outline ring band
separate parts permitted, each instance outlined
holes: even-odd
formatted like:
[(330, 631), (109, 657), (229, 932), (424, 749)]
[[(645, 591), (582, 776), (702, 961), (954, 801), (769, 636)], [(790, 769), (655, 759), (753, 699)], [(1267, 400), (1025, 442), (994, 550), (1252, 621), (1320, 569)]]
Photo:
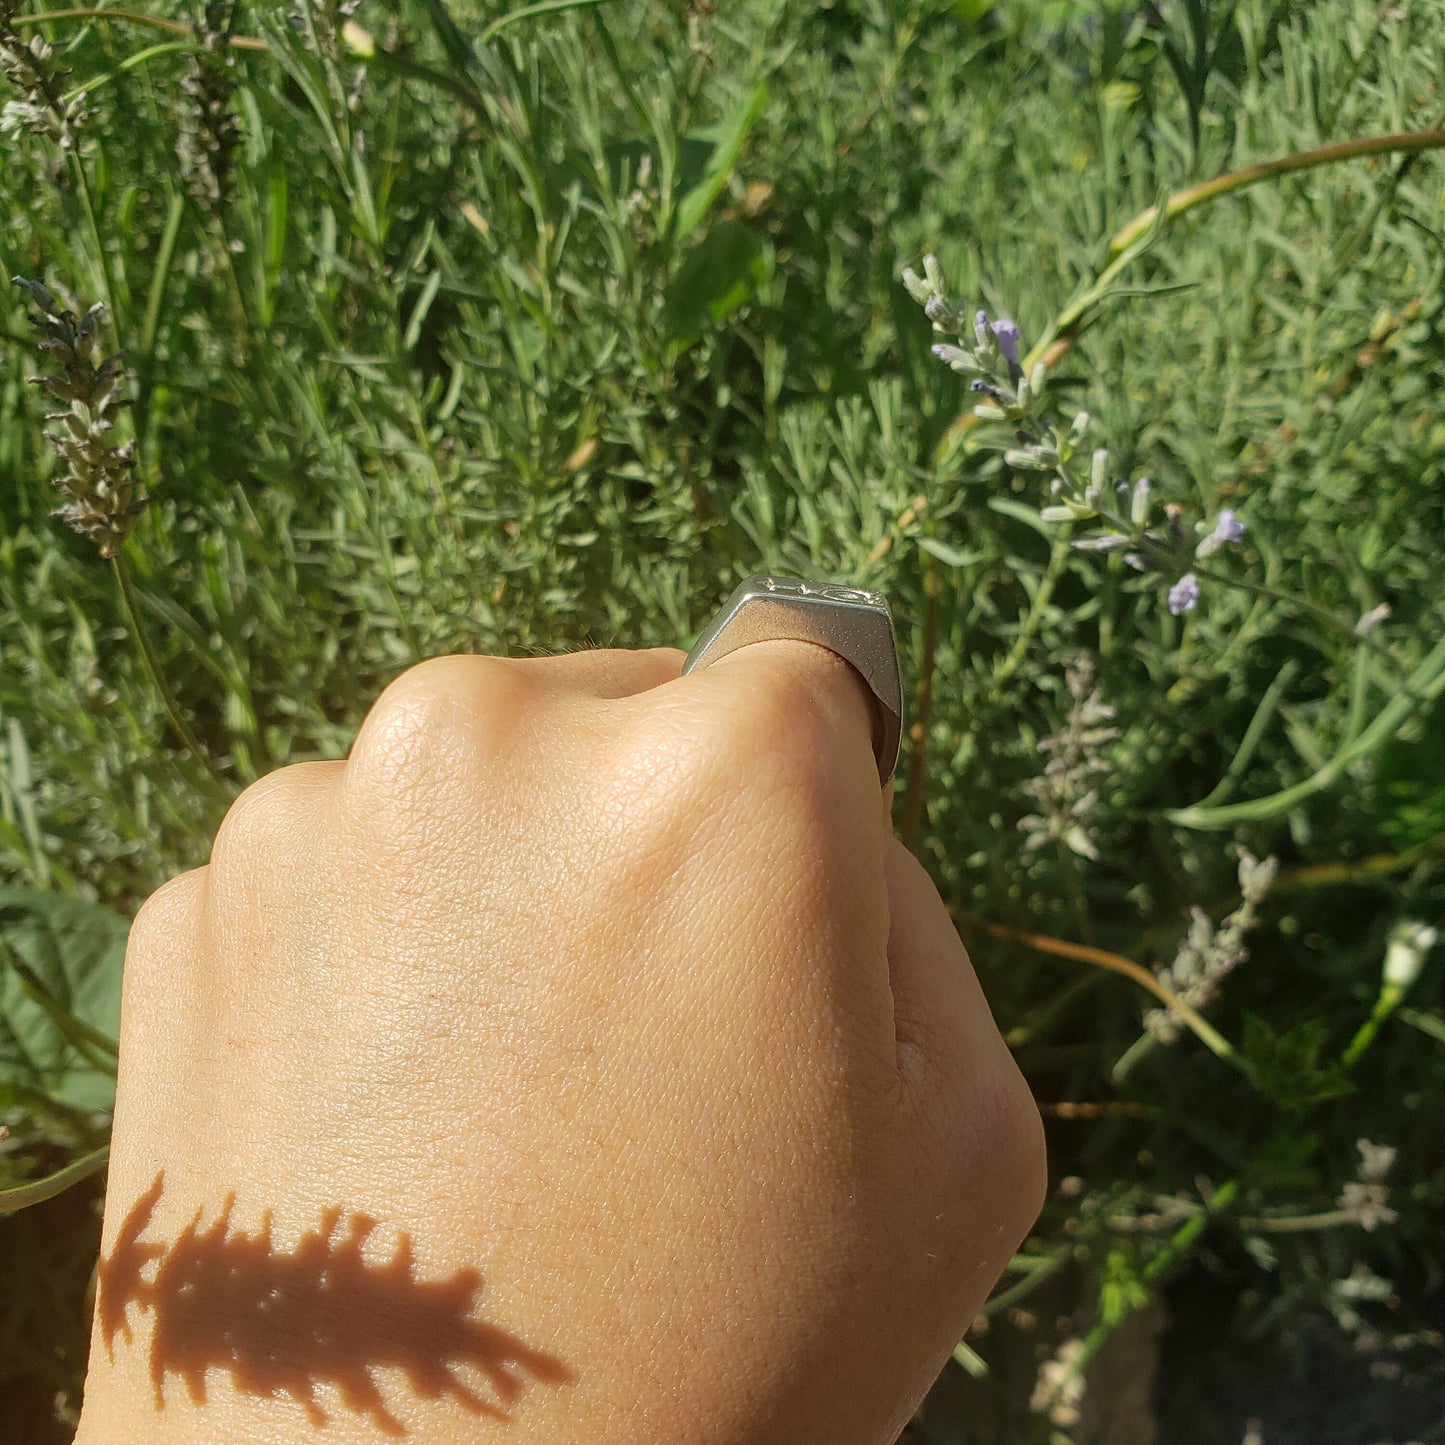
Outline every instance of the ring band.
[(739, 585), (691, 649), (681, 669), (683, 675), (710, 664), (743, 646), (759, 641), (784, 639), (813, 642), (844, 658), (860, 674), (882, 707), (883, 733), (876, 752), (881, 783), (886, 786), (896, 770), (902, 736), (902, 691), (895, 632), (887, 601), (881, 593), (826, 583), (815, 583), (787, 577), (762, 574), (751, 576)]

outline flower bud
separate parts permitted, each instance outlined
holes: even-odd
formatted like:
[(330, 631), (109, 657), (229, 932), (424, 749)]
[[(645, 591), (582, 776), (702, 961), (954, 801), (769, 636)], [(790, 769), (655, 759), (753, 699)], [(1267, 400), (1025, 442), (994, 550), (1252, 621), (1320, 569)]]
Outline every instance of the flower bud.
[(1146, 476), (1138, 479), (1133, 489), (1130, 506), (1130, 520), (1136, 527), (1142, 526), (1147, 519), (1149, 511), (1151, 484), (1150, 479)]
[(1414, 920), (1401, 920), (1392, 931), (1387, 944), (1383, 969), (1384, 983), (1393, 988), (1408, 989), (1415, 981), (1430, 950), (1438, 940), (1439, 935), (1436, 929)]
[(1097, 489), (1101, 496), (1103, 487), (1107, 479), (1109, 456), (1107, 449), (1099, 448), (1093, 452), (1091, 471), (1091, 485)]

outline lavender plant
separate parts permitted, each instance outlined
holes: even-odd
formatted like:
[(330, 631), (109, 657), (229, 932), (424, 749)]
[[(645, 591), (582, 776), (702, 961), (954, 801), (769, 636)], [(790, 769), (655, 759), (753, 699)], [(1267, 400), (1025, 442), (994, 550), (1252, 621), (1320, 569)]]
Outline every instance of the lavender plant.
[(1110, 457), (1106, 448), (1092, 449), (1086, 470), (1081, 464), (1091, 418), (1078, 411), (1066, 427), (1056, 419), (1046, 364), (1040, 359), (1026, 369), (1020, 357), (1021, 336), (1017, 324), (1009, 318), (991, 319), (983, 308), (969, 316), (967, 305), (950, 300), (939, 260), (930, 254), (923, 260), (923, 276), (907, 267), (902, 276), (911, 297), (922, 306), (935, 332), (955, 339), (933, 345), (933, 354), (956, 372), (969, 378), (969, 391), (983, 398), (972, 407), (973, 418), (989, 427), (981, 443), (1001, 451), (1006, 466), (1048, 476), (1047, 495), (1038, 512), (1043, 521), (1063, 528), (1075, 549), (1104, 554), (1120, 551), (1126, 564), (1167, 584), (1167, 609), (1176, 616), (1192, 610), (1199, 602), (1201, 577), (1229, 585), (1231, 580), (1200, 564), (1243, 537), (1246, 525), (1232, 509), (1221, 509), (1212, 520), (1187, 523), (1181, 503), (1158, 501), (1151, 478), (1110, 478)]
[(1025, 835), (1025, 851), (1032, 851), (1055, 843), (1092, 862), (1099, 859), (1094, 818), (1099, 806), (1098, 783), (1112, 769), (1104, 749), (1119, 736), (1118, 730), (1106, 725), (1114, 716), (1114, 709), (1104, 703), (1093, 683), (1095, 669), (1092, 659), (1085, 653), (1065, 670), (1066, 688), (1072, 703), (1064, 728), (1040, 741), (1038, 750), (1049, 757), (1042, 773), (1024, 785), (1023, 792), (1043, 810), (1020, 818), (1018, 827)]
[(91, 113), (84, 91), (68, 97), (62, 85), (66, 74), (55, 66), (53, 49), (38, 32), (26, 40), (14, 24), (17, 12), (14, 0), (0, 0), (0, 68), (21, 97), (6, 101), (0, 109), (0, 136), (27, 130), (54, 142), (63, 150), (71, 150)]
[(236, 0), (205, 0), (198, 8), (194, 29), (198, 47), (189, 54), (187, 72), (181, 83), (185, 101), (177, 155), (185, 182), (194, 200), (208, 211), (221, 205), (227, 196), (231, 158), (240, 136), (231, 107), (235, 88), (234, 56), (228, 43), (236, 20)]
[[(1445, 785), (1445, 608), (1439, 589), (1441, 189), (1436, 3), (1382, 9), (1367, 0), (1223, 7), (1198, 45), (1170, 7), (1000, 6), (978, 27), (955, 5), (703, 6), (534, 6), (486, 15), (469, 2), (184, 9), (68, 17), (0, 0), (9, 150), (0, 173), (0, 268), (103, 302), (77, 382), (22, 312), (85, 326), (86, 308), (13, 290), (0, 381), (0, 867), (19, 884), (0, 936), (55, 956), (103, 935), (108, 947), (74, 963), (83, 1022), (110, 1033), (89, 989), (118, 970), (126, 918), (164, 877), (202, 862), (227, 796), (285, 761), (341, 756), (368, 700), (409, 660), (441, 652), (685, 644), (737, 576), (763, 567), (881, 588), (892, 600), (909, 690), (899, 829), (939, 883), (1049, 1123), (1058, 1192), (960, 1356), (953, 1387), (1023, 1393), (997, 1410), (1002, 1440), (1088, 1430), (1091, 1373), (1125, 1315), (1192, 1271), (1213, 1270), (1281, 1329), (1318, 1314), (1366, 1342), (1405, 1335), (1445, 1190), (1428, 1102), (1444, 1092), (1439, 954)], [(0, 1231), (0, 1389), (45, 1419), (84, 1359), (85, 1235), (68, 1321), (34, 1242), (59, 1233), (25, 1214)], [(3, 1031), (21, 974), (0, 966), (0, 1186), (32, 1190), (104, 1148), (104, 1114), (15, 1108)], [(57, 546), (47, 476), (87, 485), (91, 546)], [(96, 395), (106, 332), (126, 358), (100, 414), (21, 383), (33, 371)], [(1398, 1151), (1387, 1174), (1364, 1178), (1359, 1139)], [(897, 286), (904, 262), (937, 248), (912, 285), (927, 316)], [(45, 437), (57, 429), (80, 449), (74, 466)]]
[(70, 499), (54, 514), (80, 534), (98, 542), (101, 557), (114, 559), (154, 496), (143, 493), (136, 469), (136, 447), (134, 438), (113, 446), (115, 423), (130, 401), (117, 391), (124, 376), (120, 352), (97, 359), (98, 334), (106, 310), (102, 302), (94, 304), (81, 317), (58, 301), (45, 286), (18, 276), (13, 279), (37, 308), (31, 322), (41, 338), (38, 349), (59, 368), (59, 373), (27, 378), (67, 407), (46, 416), (47, 421), (61, 424), (45, 434), (63, 466), (53, 482)]

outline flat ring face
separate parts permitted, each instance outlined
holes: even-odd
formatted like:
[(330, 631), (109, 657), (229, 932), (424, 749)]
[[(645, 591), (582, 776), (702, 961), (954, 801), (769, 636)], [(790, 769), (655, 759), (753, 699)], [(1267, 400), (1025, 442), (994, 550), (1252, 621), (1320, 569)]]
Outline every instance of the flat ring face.
[(762, 573), (748, 578), (735, 590), (690, 651), (681, 670), (684, 675), (718, 660), (739, 648), (759, 641), (784, 639), (814, 642), (840, 655), (858, 671), (881, 704), (884, 726), (877, 754), (881, 784), (886, 785), (894, 774), (902, 740), (902, 692), (895, 633), (886, 599), (880, 593), (827, 583), (816, 583)]

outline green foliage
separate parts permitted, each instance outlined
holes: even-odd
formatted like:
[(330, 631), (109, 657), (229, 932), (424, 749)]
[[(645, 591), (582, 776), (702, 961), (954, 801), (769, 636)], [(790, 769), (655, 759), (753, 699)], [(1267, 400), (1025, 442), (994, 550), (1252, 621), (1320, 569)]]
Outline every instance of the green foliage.
[(0, 896), (0, 996), (0, 1088), (44, 1091), (60, 1102), (80, 1109), (107, 1110), (114, 1102), (115, 1040), (119, 1030), (121, 968), (129, 926), (125, 919), (107, 908), (59, 893), (4, 888)]
[[(1428, 957), (1403, 1009), (1379, 1007), (1381, 959), (1396, 921), (1445, 919), (1440, 762), (1445, 511), (1444, 165), (1437, 151), (1375, 155), (1257, 184), (1162, 223), (1104, 283), (1109, 238), (1163, 196), (1222, 172), (1359, 137), (1440, 128), (1445, 4), (1314, 3), (981, 5), (950, 0), (837, 0), (817, 7), (542, 5), (516, 17), (438, 0), (358, 7), (348, 30), (331, 4), (240, 8), (224, 77), (236, 134), (213, 194), (182, 168), (191, 40), (126, 21), (14, 19), (90, 97), (66, 151), (43, 129), (3, 136), (0, 264), (85, 309), (106, 303), (104, 350), (125, 349), (117, 441), (133, 439), (149, 506), (114, 570), (58, 522), (25, 295), (0, 305), (0, 869), (4, 869), (0, 1183), (33, 1183), (103, 1148), (108, 1085), (98, 1033), (112, 1036), (125, 919), (166, 876), (203, 862), (229, 795), (288, 761), (341, 756), (372, 697), (410, 661), (454, 649), (509, 654), (688, 642), (741, 575), (766, 568), (880, 588), (892, 599), (908, 685), (931, 679), (923, 764), (904, 752), (899, 815), (964, 929), (1001, 1024), (1042, 1102), (1104, 1108), (1053, 1124), (1054, 1173), (1081, 1183), (1052, 1201), (1018, 1268), (1027, 1285), (1070, 1263), (1091, 1277), (1111, 1325), (1191, 1258), (1266, 1281), (1277, 1316), (1314, 1304), (1363, 1257), (1394, 1279), (1424, 1275), (1445, 1180), (1431, 1125), (1445, 1082), (1445, 993)], [(1249, 528), (1191, 612), (1170, 614), (1163, 577), (1075, 548), (1046, 520), (1048, 476), (1006, 460), (967, 426), (968, 384), (928, 355), (935, 336), (900, 276), (936, 252), (952, 296), (1017, 320), (1026, 346), (1067, 335), (1048, 385), (1063, 418), (1089, 413), (1088, 443), (1193, 521), (1235, 509)], [(1236, 845), (1282, 867), (1244, 961), (1204, 1004), (1223, 1047), (1157, 1040), (1143, 1019), (1159, 1002), (1116, 973), (1005, 941), (969, 921), (1094, 947), (1159, 972), (1203, 914), (1216, 924), (1238, 904)], [(1064, 668), (1082, 654), (1113, 717), (1088, 812), (1092, 849), (1022, 846), (1035, 781), (1075, 707)], [(1279, 1225), (1335, 1216), (1363, 1137), (1396, 1146), (1390, 1225)], [(1354, 624), (1388, 604), (1363, 643)]]

